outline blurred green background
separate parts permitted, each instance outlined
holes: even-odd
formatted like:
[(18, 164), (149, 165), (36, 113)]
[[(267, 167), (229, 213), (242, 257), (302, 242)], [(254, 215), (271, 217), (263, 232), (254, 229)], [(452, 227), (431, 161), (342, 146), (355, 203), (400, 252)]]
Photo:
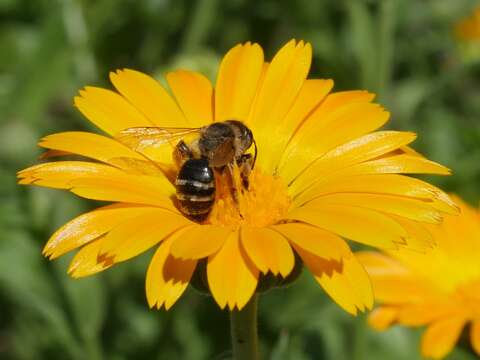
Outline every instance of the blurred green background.
[[(97, 205), (63, 192), (15, 185), (15, 172), (34, 163), (41, 150), (35, 144), (41, 136), (58, 131), (93, 129), (72, 106), (72, 97), (85, 85), (107, 86), (108, 72), (117, 68), (134, 68), (160, 77), (168, 70), (184, 67), (201, 71), (214, 79), (220, 56), (234, 44), (249, 40), (261, 42), (269, 58), (287, 40), (294, 38), (310, 41), (314, 49), (312, 77), (335, 78), (337, 90), (364, 88), (379, 93), (378, 100), (392, 112), (391, 128), (417, 131), (420, 136), (415, 148), (454, 169), (454, 177), (431, 179), (435, 183), (460, 194), (473, 204), (478, 203), (480, 191), (480, 64), (474, 52), (454, 40), (452, 27), (458, 19), (469, 14), (477, 2), (465, 0), (415, 0), (351, 1), (189, 0), (0, 0), (0, 359), (228, 359), (230, 349), (228, 314), (219, 310), (211, 299), (190, 290), (170, 312), (149, 310), (144, 296), (144, 276), (151, 252), (91, 278), (71, 281), (66, 274), (69, 256), (51, 263), (41, 256), (41, 249), (51, 233), (64, 222)], [(377, 333), (367, 328), (364, 315), (354, 319), (334, 305), (308, 275), (304, 274), (291, 288), (271, 291), (261, 298), (259, 327), (264, 358), (274, 360), (289, 359), (418, 359), (419, 331), (395, 327), (385, 333)], [(458, 347), (449, 359), (474, 359), (467, 348)]]

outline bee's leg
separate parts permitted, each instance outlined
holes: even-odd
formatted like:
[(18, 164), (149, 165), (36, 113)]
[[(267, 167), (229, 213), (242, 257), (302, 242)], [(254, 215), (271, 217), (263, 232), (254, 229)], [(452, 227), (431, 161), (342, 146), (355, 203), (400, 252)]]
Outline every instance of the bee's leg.
[(183, 163), (184, 163), (188, 160), (193, 158), (193, 154), (191, 150), (186, 143), (182, 140), (180, 140), (175, 147), (173, 154), (174, 161), (179, 169), (182, 167)]
[(249, 187), (249, 174), (251, 173), (253, 166), (254, 159), (251, 154), (243, 154), (237, 161), (237, 166), (239, 167), (243, 188), (244, 189), (248, 191)]
[(231, 163), (224, 168), (228, 171), (229, 176), (231, 193), (233, 199), (236, 207), (241, 218), (243, 219), (243, 217), (240, 210), (239, 203), (238, 188), (236, 183), (236, 179), (235, 179), (233, 166), (235, 166)]

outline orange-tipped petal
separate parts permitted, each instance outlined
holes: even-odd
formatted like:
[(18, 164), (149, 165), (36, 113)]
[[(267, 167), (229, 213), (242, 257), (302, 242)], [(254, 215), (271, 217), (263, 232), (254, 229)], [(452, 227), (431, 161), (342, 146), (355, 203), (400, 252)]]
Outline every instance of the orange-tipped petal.
[(353, 255), (343, 259), (341, 263), (335, 262), (330, 262), (316, 256), (296, 246), (297, 252), (304, 262), (306, 266), (312, 273), (317, 281), (332, 299), (346, 311), (355, 316), (359, 311), (363, 312), (366, 309), (370, 309), (373, 305), (373, 293), (371, 284), (367, 273)]
[(114, 263), (108, 259), (99, 259), (101, 245), (103, 238), (100, 238), (82, 247), (75, 255), (71, 261), (69, 265), (68, 272), (73, 278), (79, 278), (89, 276), (97, 273), (107, 269)]
[(280, 274), (285, 277), (292, 271), (295, 261), (293, 252), (288, 242), (279, 233), (267, 228), (255, 228), (247, 226), (243, 226), (241, 232), (241, 240), (243, 247), (251, 260), (261, 272), (265, 274), (270, 271), (275, 275)]
[(156, 306), (158, 310), (164, 305), (166, 310), (172, 307), (183, 293), (187, 287), (197, 264), (197, 260), (183, 260), (174, 258), (169, 252), (171, 243), (170, 238), (161, 244), (155, 253), (148, 268), (146, 276), (146, 295), (149, 306), (152, 308)]
[(130, 219), (141, 215), (146, 212), (151, 211), (151, 208), (121, 204), (116, 204), (103, 207), (79, 216), (64, 225), (53, 234), (43, 249), (43, 254), (51, 259), (54, 259), (101, 236), (105, 234), (115, 227)]

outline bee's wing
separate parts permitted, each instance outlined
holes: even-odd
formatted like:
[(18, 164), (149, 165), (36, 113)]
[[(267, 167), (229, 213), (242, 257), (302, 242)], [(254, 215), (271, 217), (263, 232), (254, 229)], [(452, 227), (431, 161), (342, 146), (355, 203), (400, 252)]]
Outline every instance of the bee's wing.
[(163, 168), (162, 164), (153, 161), (146, 157), (145, 156), (145, 160), (131, 158), (129, 157), (116, 157), (109, 159), (109, 163), (126, 171), (131, 173), (145, 175), (157, 175), (163, 173), (165, 169)]
[(133, 127), (121, 131), (116, 137), (117, 140), (132, 149), (136, 151), (151, 147), (158, 147), (164, 144), (168, 143), (173, 146), (175, 146), (174, 141), (182, 138), (189, 134), (191, 134), (199, 132), (201, 128), (180, 128), (158, 127)]

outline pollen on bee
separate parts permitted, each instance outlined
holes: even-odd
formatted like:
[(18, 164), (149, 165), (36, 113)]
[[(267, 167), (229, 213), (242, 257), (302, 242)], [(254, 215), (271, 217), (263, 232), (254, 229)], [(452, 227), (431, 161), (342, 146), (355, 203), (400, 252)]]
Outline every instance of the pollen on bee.
[(235, 226), (243, 223), (256, 227), (261, 227), (270, 225), (275, 223), (282, 219), (287, 212), (290, 205), (290, 199), (288, 195), (287, 188), (280, 178), (263, 174), (257, 167), (250, 173), (248, 181), (249, 185), (247, 190), (244, 188), (238, 167), (234, 165), (233, 170), (233, 177), (226, 172), (216, 177), (216, 198), (214, 206), (211, 213), (206, 222), (214, 225), (227, 226)]

